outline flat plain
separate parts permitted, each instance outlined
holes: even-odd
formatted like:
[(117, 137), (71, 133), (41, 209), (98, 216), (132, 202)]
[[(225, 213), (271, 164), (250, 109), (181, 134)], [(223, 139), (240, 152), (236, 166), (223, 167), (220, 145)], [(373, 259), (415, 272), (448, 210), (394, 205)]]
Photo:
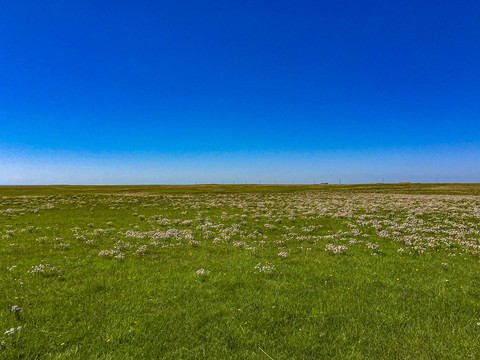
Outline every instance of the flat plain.
[(154, 186), (90, 186), (0, 187), (0, 359), (434, 359), (480, 359), (480, 184), (379, 184), (374, 185), (260, 186), (254, 185)]

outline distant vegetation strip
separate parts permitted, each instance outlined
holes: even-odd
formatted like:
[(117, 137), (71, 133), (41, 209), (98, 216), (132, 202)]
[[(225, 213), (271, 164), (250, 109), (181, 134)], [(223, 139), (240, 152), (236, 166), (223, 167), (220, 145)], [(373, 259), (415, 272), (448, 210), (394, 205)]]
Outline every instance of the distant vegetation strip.
[(386, 193), (409, 194), (442, 195), (480, 195), (480, 184), (454, 183), (435, 184), (417, 183), (403, 183), (401, 184), (368, 184), (346, 185), (257, 185), (250, 184), (242, 185), (207, 184), (203, 185), (84, 185), (59, 185), (37, 186), (33, 185), (17, 186), (0, 186), (0, 196), (23, 196), (73, 194), (79, 193), (92, 194), (126, 194), (130, 193), (163, 194), (214, 193), (282, 193), (308, 191), (339, 192), (366, 193)]

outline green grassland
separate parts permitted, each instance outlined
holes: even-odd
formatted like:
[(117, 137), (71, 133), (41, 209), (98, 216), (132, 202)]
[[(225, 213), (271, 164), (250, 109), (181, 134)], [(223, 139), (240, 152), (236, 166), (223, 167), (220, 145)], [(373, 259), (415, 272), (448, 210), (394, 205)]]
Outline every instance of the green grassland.
[(374, 185), (277, 185), (121, 186), (48, 186), (0, 187), (0, 359), (374, 359), (480, 359), (480, 184), (379, 184)]

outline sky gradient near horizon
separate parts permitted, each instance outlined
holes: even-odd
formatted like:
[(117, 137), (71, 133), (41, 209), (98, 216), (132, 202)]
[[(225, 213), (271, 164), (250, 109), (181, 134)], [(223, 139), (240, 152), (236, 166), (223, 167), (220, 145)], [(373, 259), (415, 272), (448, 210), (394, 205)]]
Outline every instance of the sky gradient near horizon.
[(480, 1), (431, 1), (409, 2), (377, 1), (136, 1), (74, 2), (4, 1), (0, 18), (0, 184), (94, 184), (285, 183), (339, 182), (348, 183), (413, 181), (424, 182), (480, 182)]

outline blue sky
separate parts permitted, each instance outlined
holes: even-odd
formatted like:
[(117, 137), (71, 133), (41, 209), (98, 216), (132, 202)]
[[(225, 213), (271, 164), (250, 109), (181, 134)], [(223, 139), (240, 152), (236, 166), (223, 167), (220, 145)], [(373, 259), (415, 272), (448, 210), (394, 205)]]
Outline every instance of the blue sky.
[(413, 181), (480, 182), (480, 24), (480, 3), (476, 1), (274, 1), (153, 1), (77, 2), (3, 1), (0, 18), (0, 184), (39, 184), (60, 183), (81, 184), (243, 182), (284, 183), (338, 182), (338, 178), (347, 183)]

